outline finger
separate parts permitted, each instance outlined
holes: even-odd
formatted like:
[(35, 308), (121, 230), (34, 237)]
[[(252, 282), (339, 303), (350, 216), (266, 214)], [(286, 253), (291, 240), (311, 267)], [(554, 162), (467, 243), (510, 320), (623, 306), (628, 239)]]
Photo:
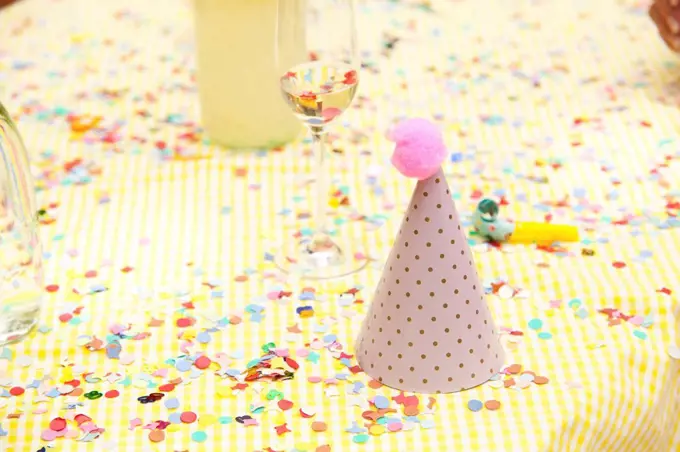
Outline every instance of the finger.
[(650, 8), (649, 14), (652, 19), (656, 24), (660, 35), (668, 46), (670, 48), (676, 51), (680, 51), (680, 38), (674, 36), (674, 35), (669, 28), (668, 22), (659, 10), (657, 3)]
[(660, 0), (655, 2), (650, 10), (650, 15), (653, 8), (658, 12), (658, 20), (654, 20), (658, 24), (665, 23), (667, 29), (672, 35), (680, 34), (680, 8), (676, 8), (680, 4), (680, 0)]

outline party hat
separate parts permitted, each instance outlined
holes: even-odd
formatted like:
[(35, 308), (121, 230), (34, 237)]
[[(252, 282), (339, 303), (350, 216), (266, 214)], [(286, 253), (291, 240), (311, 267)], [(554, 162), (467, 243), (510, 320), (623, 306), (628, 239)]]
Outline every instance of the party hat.
[(391, 162), (405, 175), (419, 179), (355, 345), (359, 366), (370, 376), (388, 386), (405, 391), (425, 393), (450, 393), (474, 387), (487, 381), (500, 370), (504, 360), (504, 353), (476, 271), (472, 255), (441, 166), (446, 150), (440, 133), (434, 125), (420, 118), (402, 122), (391, 134), (397, 145)]

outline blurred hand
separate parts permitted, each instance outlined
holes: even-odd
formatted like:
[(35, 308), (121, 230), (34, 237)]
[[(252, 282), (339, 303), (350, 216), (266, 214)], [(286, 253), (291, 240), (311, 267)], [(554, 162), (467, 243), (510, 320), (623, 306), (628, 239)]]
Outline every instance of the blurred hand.
[(655, 0), (649, 10), (649, 15), (654, 21), (658, 29), (660, 35), (668, 46), (672, 51), (680, 52), (680, 0)]

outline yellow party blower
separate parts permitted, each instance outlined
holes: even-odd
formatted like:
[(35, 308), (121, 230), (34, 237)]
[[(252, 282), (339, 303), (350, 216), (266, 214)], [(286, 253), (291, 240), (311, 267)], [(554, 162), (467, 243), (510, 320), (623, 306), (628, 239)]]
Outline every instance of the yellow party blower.
[(484, 199), (479, 204), (473, 216), (474, 227), (479, 234), (492, 241), (519, 244), (550, 244), (556, 242), (574, 242), (579, 241), (579, 231), (576, 226), (534, 222), (515, 222), (498, 219), (499, 207), (497, 203), (489, 199)]

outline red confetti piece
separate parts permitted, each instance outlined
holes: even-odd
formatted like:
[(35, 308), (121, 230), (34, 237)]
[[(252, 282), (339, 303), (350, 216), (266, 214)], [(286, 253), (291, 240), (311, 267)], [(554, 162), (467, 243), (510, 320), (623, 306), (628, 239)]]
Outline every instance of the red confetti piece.
[(50, 285), (46, 286), (46, 291), (51, 293), (55, 292), (59, 290), (59, 286), (57, 285)]
[(61, 418), (56, 418), (51, 421), (49, 425), (51, 430), (58, 432), (62, 431), (63, 430), (67, 427), (67, 423), (65, 419)]
[(78, 425), (79, 426), (87, 422), (91, 422), (92, 420), (93, 419), (88, 416), (83, 414), (77, 414), (74, 419)]
[(206, 356), (200, 356), (195, 360), (194, 365), (199, 369), (206, 369), (211, 366), (212, 361)]
[(73, 317), (73, 315), (69, 313), (64, 313), (66, 314), (62, 314), (58, 317), (59, 319), (62, 323), (66, 323), (70, 321)]
[(657, 290), (656, 292), (665, 294), (667, 295), (671, 295), (672, 293), (673, 292), (669, 289), (665, 287), (661, 287), (663, 288)]
[(281, 410), (286, 411), (292, 408), (294, 404), (291, 401), (283, 399), (278, 402), (278, 406)]
[(275, 426), (275, 430), (278, 436), (281, 436), (286, 433), (290, 432), (292, 431), (288, 429), (287, 424), (283, 424), (279, 426)]
[(131, 267), (127, 266), (123, 268), (122, 267), (121, 272), (125, 273), (128, 273), (132, 271), (134, 269)]
[(105, 393), (105, 397), (111, 399), (116, 398), (120, 395), (119, 391), (115, 390), (110, 390)]
[(625, 268), (627, 266), (625, 262), (617, 261), (616, 261), (612, 263), (612, 265), (613, 267), (619, 269)]
[(181, 319), (177, 319), (176, 323), (177, 327), (184, 328), (190, 327), (194, 323), (193, 319), (187, 318), (179, 318)]
[(190, 424), (196, 421), (197, 419), (197, 415), (193, 412), (187, 411), (189, 412), (183, 412), (180, 416), (180, 420), (184, 423)]
[(23, 395), (25, 391), (23, 388), (19, 387), (12, 387), (9, 392), (13, 396), (19, 396)]
[(92, 278), (96, 277), (98, 273), (94, 270), (89, 270), (91, 271), (87, 271), (84, 276), (86, 277), (84, 278)]

